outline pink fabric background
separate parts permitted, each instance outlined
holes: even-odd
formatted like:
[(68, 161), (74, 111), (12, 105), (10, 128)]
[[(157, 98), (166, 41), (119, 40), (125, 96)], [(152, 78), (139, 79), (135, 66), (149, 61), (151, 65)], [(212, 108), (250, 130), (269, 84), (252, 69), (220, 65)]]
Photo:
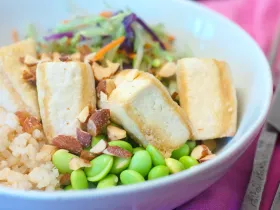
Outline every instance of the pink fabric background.
[[(218, 12), (223, 14), (241, 26), (255, 39), (266, 54), (269, 52), (271, 41), (276, 31), (277, 20), (280, 24), (280, 0), (206, 0), (201, 3)], [(257, 140), (257, 138), (248, 149), (227, 173), (224, 177), (200, 195), (189, 202), (176, 209), (179, 210), (239, 210), (250, 178)], [(270, 169), (261, 204), (261, 210), (269, 210), (280, 180), (280, 168), (278, 162), (280, 159), (280, 142), (278, 141), (273, 157), (273, 159), (270, 165)]]

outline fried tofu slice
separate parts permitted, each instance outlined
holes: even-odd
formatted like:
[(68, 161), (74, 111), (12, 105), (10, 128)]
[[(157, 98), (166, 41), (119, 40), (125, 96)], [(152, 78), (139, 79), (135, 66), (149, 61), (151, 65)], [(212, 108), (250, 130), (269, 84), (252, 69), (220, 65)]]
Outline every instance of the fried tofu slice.
[(0, 48), (0, 56), (13, 56), (18, 57), (18, 58), (26, 55), (30, 55), (34, 57), (36, 57), (36, 44), (34, 40), (30, 39), (27, 39), (22, 41), (6, 46)]
[(188, 119), (179, 105), (172, 100), (166, 88), (162, 85), (160, 81), (151, 74), (136, 70), (124, 70), (119, 73), (114, 80), (117, 87), (108, 96), (101, 92), (99, 106), (102, 108), (110, 109), (111, 115), (111, 119), (115, 122), (123, 126), (138, 143), (144, 146), (151, 144), (157, 148), (166, 157), (170, 157), (172, 151), (178, 148), (188, 140), (190, 136), (190, 130), (188, 126)]
[(0, 50), (0, 106), (11, 112), (22, 111), (26, 111), (39, 119), (40, 119), (39, 108), (37, 99), (37, 95), (36, 88), (32, 86), (28, 83), (22, 79), (22, 65), (18, 58), (28, 55), (36, 57), (36, 47), (35, 42), (31, 39), (27, 39), (8, 46), (1, 47)]
[(180, 102), (180, 104), (186, 113), (191, 123), (193, 138), (196, 140), (204, 140), (232, 136), (236, 133), (237, 121), (237, 104), (236, 91), (234, 87), (229, 67), (226, 62), (219, 61), (212, 59), (185, 58), (177, 61), (177, 68), (176, 72)]
[(38, 64), (36, 73), (37, 81), (38, 98), (44, 131), (48, 140), (51, 144), (52, 139), (58, 135), (67, 135), (76, 137), (76, 128), (80, 128), (81, 125), (77, 118), (80, 112), (87, 106), (94, 108), (96, 107), (95, 82), (92, 70), (89, 64), (78, 62), (46, 62)]
[(0, 56), (0, 106), (11, 112), (22, 111), (26, 111), (40, 120), (39, 106), (38, 105), (36, 88), (25, 81), (22, 77), (22, 65), (18, 57), (14, 56)]

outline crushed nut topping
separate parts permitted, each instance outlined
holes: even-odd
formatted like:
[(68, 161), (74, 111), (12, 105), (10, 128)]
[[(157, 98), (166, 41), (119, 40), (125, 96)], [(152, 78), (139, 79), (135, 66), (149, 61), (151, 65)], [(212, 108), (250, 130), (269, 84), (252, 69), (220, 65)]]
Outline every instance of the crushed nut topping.
[(18, 118), (20, 125), (23, 126), (25, 120), (29, 117), (30, 117), (30, 114), (28, 112), (24, 111), (19, 111), (15, 112), (15, 114)]
[(89, 161), (78, 157), (75, 157), (71, 159), (69, 163), (69, 168), (72, 170), (77, 170), (84, 167), (91, 167), (91, 165)]
[(101, 80), (98, 84), (96, 88), (97, 96), (100, 97), (100, 92), (102, 92), (106, 94), (106, 95), (110, 95), (112, 91), (116, 88), (116, 86), (113, 80), (111, 79), (107, 79), (105, 80)]
[(71, 55), (71, 59), (74, 61), (81, 61), (81, 53), (77, 52)]
[(91, 116), (88, 121), (87, 126), (87, 130), (91, 135), (95, 136), (101, 133), (102, 129), (106, 127), (109, 122), (110, 116), (110, 110), (108, 109), (102, 109), (100, 110), (96, 110)]
[(207, 146), (203, 145), (199, 145), (195, 147), (191, 153), (191, 157), (196, 158), (194, 159), (200, 160), (200, 159), (205, 157), (206, 156), (211, 154), (211, 152)]
[(79, 128), (77, 128), (76, 131), (77, 139), (85, 149), (86, 147), (90, 146), (92, 139), (92, 135), (87, 132), (84, 131)]
[(72, 61), (71, 57), (67, 56), (68, 55), (64, 55), (60, 57), (59, 60), (63, 62), (65, 62)]
[(66, 173), (68, 174), (63, 174), (60, 176), (60, 180), (58, 181), (60, 181), (60, 185), (62, 186), (66, 186), (71, 184), (70, 178), (70, 174)]
[(86, 45), (83, 45), (77, 48), (82, 57), (82, 58), (91, 53), (91, 49)]
[(87, 106), (86, 107), (85, 106), (81, 112), (80, 112), (78, 116), (78, 120), (83, 123), (86, 123), (90, 115), (90, 108), (91, 107)]
[(208, 155), (200, 159), (199, 160), (200, 163), (205, 162), (212, 159), (216, 157), (216, 155), (215, 154), (212, 154)]
[(106, 154), (118, 157), (124, 158), (128, 158), (132, 156), (132, 155), (133, 154), (128, 151), (118, 146), (109, 146), (102, 152), (105, 154)]
[(103, 140), (103, 139), (99, 141), (95, 146), (91, 148), (90, 152), (94, 154), (100, 154), (107, 148), (108, 144), (105, 140)]
[(31, 67), (25, 66), (24, 66), (22, 71), (23, 73), (22, 72), (22, 77), (24, 80), (32, 85), (36, 85), (36, 65), (34, 66), (29, 66)]
[(95, 75), (96, 80), (100, 81), (100, 80), (109, 78), (116, 73), (119, 67), (119, 64), (117, 63), (113, 63), (107, 60), (106, 63), (107, 63), (107, 67), (103, 67), (97, 63), (95, 61), (92, 65), (92, 68), (94, 72), (94, 77)]
[(23, 63), (29, 67), (36, 65), (37, 65), (38, 61), (37, 58), (34, 57), (29, 55), (26, 55), (24, 58), (24, 62)]
[(167, 63), (159, 70), (158, 75), (158, 76), (166, 78), (175, 75), (176, 69), (176, 64), (173, 62), (169, 62)]
[(71, 136), (61, 135), (59, 135), (52, 139), (52, 144), (56, 146), (60, 149), (64, 149), (69, 151), (70, 152), (74, 154), (80, 154), (80, 153), (82, 150), (82, 146), (79, 141), (75, 138)]
[(35, 129), (42, 130), (42, 125), (38, 119), (32, 116), (31, 116), (29, 117), (28, 117), (24, 120), (22, 128), (24, 132), (26, 132), (32, 134), (32, 133)]
[(80, 155), (81, 158), (89, 161), (93, 160), (96, 156), (97, 158), (97, 154), (94, 154), (86, 150), (83, 150)]
[(60, 53), (56, 52), (53, 52), (52, 55), (52, 59), (55, 63), (56, 62), (60, 61), (60, 57), (61, 57)]
[(126, 132), (125, 130), (115, 126), (111, 125), (110, 125), (108, 126), (107, 127), (107, 133), (109, 140), (114, 141), (114, 140), (118, 140), (122, 139), (126, 137)]

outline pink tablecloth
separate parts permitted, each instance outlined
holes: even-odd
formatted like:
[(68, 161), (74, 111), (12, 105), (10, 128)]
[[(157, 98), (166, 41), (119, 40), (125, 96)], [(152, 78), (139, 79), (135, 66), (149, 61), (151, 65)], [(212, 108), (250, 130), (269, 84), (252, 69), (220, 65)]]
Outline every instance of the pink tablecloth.
[[(223, 14), (240, 25), (242, 27), (257, 41), (266, 54), (268, 53), (273, 35), (275, 34), (277, 22), (280, 17), (280, 0), (206, 0), (202, 2), (208, 7), (217, 11)], [(257, 139), (253, 143), (222, 179), (217, 182), (207, 190), (191, 201), (177, 208), (177, 210), (239, 210), (250, 178)], [(276, 164), (280, 159), (280, 143), (277, 143), (268, 175), (268, 180), (266, 184), (261, 205), (261, 210), (269, 210), (273, 199), (274, 194), (278, 186), (280, 179), (280, 166)]]

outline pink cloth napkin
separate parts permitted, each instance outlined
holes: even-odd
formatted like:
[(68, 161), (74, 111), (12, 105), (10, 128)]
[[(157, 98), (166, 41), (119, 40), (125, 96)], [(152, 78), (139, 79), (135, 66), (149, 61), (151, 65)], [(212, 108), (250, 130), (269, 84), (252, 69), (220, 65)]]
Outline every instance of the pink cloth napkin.
[[(208, 7), (226, 16), (241, 26), (256, 40), (266, 54), (269, 52), (271, 42), (276, 31), (277, 20), (280, 20), (280, 0), (206, 0), (202, 2)], [(178, 210), (239, 210), (241, 206), (247, 187), (250, 178), (257, 140), (257, 138), (236, 163), (232, 167), (225, 176), (208, 189), (189, 202), (176, 209)], [(280, 160), (280, 144), (279, 139), (274, 152), (273, 159), (271, 163), (267, 181), (261, 204), (261, 210), (269, 210), (279, 183), (280, 183), (280, 169), (278, 161)]]

